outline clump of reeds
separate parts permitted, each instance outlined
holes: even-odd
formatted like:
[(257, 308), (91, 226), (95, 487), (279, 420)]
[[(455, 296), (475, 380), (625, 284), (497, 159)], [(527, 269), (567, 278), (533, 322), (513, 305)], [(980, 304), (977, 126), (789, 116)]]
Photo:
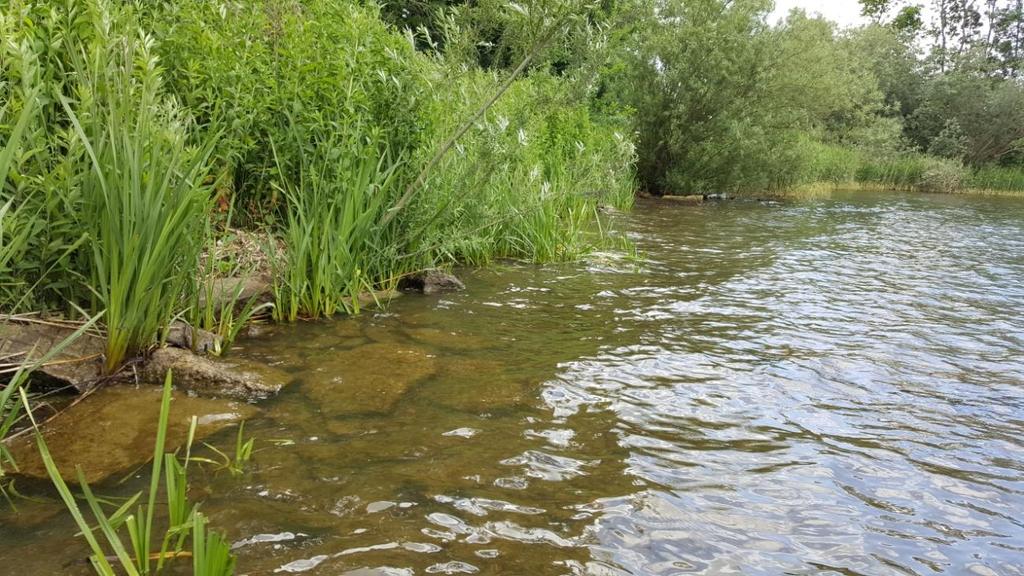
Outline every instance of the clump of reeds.
[(109, 373), (120, 367), (127, 355), (144, 352), (179, 309), (190, 276), (197, 272), (198, 257), (203, 245), (204, 222), (210, 207), (210, 188), (206, 180), (213, 138), (196, 148), (188, 145), (190, 118), (163, 94), (160, 71), (150, 38), (125, 35), (111, 39), (88, 57), (89, 83), (95, 91), (76, 102), (62, 101), (75, 133), (87, 151), (88, 166), (83, 168), (79, 194), (90, 241), (90, 274), (95, 310), (105, 310), (107, 338), (105, 368)]

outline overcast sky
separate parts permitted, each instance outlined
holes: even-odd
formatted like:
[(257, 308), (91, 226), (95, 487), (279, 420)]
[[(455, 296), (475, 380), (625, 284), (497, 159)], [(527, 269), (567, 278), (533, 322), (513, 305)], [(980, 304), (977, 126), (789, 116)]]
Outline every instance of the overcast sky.
[(782, 18), (794, 7), (804, 8), (810, 14), (818, 13), (844, 26), (856, 25), (865, 22), (860, 16), (860, 8), (858, 0), (776, 0), (776, 10), (771, 20), (775, 21)]

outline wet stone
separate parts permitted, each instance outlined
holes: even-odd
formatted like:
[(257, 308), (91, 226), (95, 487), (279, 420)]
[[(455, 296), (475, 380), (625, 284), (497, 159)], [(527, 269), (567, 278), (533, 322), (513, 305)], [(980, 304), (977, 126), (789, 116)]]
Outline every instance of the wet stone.
[[(158, 426), (162, 389), (154, 387), (111, 386), (97, 391), (44, 427), (43, 436), (51, 453), (65, 480), (76, 480), (75, 466), (80, 465), (87, 481), (92, 484), (140, 466), (151, 459)], [(175, 391), (171, 406), (166, 451), (172, 452), (186, 441), (192, 415), (199, 418), (195, 442), (257, 414), (257, 408), (240, 402), (192, 397)], [(16, 440), (11, 447), (23, 476), (47, 479), (46, 469), (38, 455), (34, 439), (23, 437)]]
[[(102, 356), (105, 350), (105, 340), (91, 333), (84, 333), (65, 346), (61, 353), (57, 354), (51, 359), (53, 362), (39, 368), (33, 376), (34, 380), (47, 382), (60, 386), (71, 386), (82, 393), (92, 387), (102, 374)], [(74, 334), (75, 329), (46, 323), (32, 323), (0, 322), (0, 358), (22, 361), (33, 361), (42, 359), (49, 352)]]
[(413, 346), (380, 344), (372, 344), (352, 350), (332, 353), (321, 359), (318, 367), (304, 377), (303, 392), (318, 405), (326, 417), (389, 412), (412, 387), (434, 374), (437, 366), (437, 359), (426, 351)]
[(169, 369), (173, 374), (176, 387), (204, 396), (252, 400), (266, 398), (275, 394), (292, 379), (289, 375), (269, 366), (241, 359), (221, 360), (198, 356), (188, 351), (174, 348), (163, 348), (154, 352), (139, 374), (144, 382), (161, 385)]
[[(503, 363), (484, 359), (450, 358), (445, 362), (438, 379), (443, 384), (432, 391), (432, 400), (447, 407), (475, 414), (481, 414), (510, 409), (529, 403), (531, 398), (524, 383), (508, 374)], [(481, 381), (486, 381), (489, 385), (481, 386)]]
[(412, 339), (418, 343), (433, 347), (455, 350), (481, 350), (492, 346), (492, 342), (483, 337), (465, 334), (454, 331), (434, 328), (410, 328), (405, 331)]

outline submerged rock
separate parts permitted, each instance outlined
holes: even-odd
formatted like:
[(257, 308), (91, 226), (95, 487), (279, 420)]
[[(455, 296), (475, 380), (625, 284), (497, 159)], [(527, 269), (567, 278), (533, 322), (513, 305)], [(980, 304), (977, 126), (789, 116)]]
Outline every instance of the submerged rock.
[[(52, 362), (39, 368), (34, 375), (34, 379), (48, 381), (58, 386), (70, 386), (81, 392), (88, 390), (98, 381), (102, 373), (102, 360), (105, 350), (105, 340), (90, 333), (84, 333), (51, 360)], [(49, 323), (1, 322), (0, 327), (0, 358), (6, 358), (13, 362), (32, 361), (40, 359), (52, 349), (74, 333), (74, 329)]]
[(144, 383), (161, 384), (168, 370), (173, 372), (175, 386), (202, 396), (222, 397), (249, 401), (268, 397), (277, 393), (290, 378), (287, 374), (260, 364), (243, 362), (238, 360), (227, 361), (198, 356), (189, 351), (175, 348), (162, 348), (155, 351), (144, 365), (140, 374)]
[[(437, 390), (432, 400), (437, 403), (453, 409), (479, 415), (499, 411), (511, 409), (528, 403), (532, 398), (523, 381), (510, 374), (505, 364), (495, 360), (468, 358), (451, 358), (446, 360), (438, 376), (445, 385)], [(481, 378), (486, 378), (487, 385), (481, 386)]]
[(345, 416), (368, 413), (387, 413), (417, 383), (433, 375), (438, 367), (436, 358), (420, 348), (395, 344), (370, 344), (355, 349), (332, 353), (320, 361), (320, 365), (305, 378), (303, 390), (321, 409), (326, 416)]
[[(96, 483), (144, 464), (151, 459), (157, 430), (162, 392), (158, 387), (111, 386), (100, 389), (69, 409), (43, 428), (43, 436), (58, 467), (66, 480), (77, 482), (75, 466), (80, 464), (87, 483)], [(258, 409), (246, 403), (190, 397), (186, 394), (175, 391), (171, 405), (166, 451), (172, 452), (186, 441), (192, 415), (198, 417), (196, 442), (218, 431), (255, 415)], [(11, 448), (23, 476), (46, 479), (46, 470), (37, 452), (35, 441), (28, 436), (13, 441)]]
[(424, 345), (437, 348), (446, 348), (454, 350), (479, 350), (492, 347), (494, 342), (483, 337), (450, 330), (442, 330), (437, 328), (426, 327), (422, 328), (409, 328), (405, 330), (406, 334), (415, 341)]
[(465, 290), (465, 286), (461, 280), (452, 274), (436, 269), (431, 269), (404, 277), (399, 283), (399, 289), (404, 291), (419, 292), (427, 295), (436, 293), (451, 292)]

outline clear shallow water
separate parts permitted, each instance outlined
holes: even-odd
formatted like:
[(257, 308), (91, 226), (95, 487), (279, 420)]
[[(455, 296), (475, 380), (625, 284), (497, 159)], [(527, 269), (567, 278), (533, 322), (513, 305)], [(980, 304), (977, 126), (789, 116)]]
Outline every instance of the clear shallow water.
[[(285, 369), (296, 381), (246, 426), (261, 447), (252, 470), (241, 478), (209, 472), (195, 476), (195, 496), (206, 499), (205, 510), (236, 544), (242, 574), (848, 574), (1024, 574), (1024, 202), (983, 198), (856, 194), (775, 206), (736, 202), (696, 207), (643, 203), (621, 222), (647, 257), (641, 268), (618, 256), (598, 256), (583, 264), (550, 267), (504, 266), (466, 273), (467, 293), (399, 299), (388, 311), (350, 320), (276, 328), (270, 336), (244, 343), (240, 354)], [(21, 574), (75, 573), (68, 559), (81, 558), (55, 508), (43, 502), (0, 527), (0, 573), (17, 564)], [(107, 493), (128, 492), (131, 486), (110, 485)]]

